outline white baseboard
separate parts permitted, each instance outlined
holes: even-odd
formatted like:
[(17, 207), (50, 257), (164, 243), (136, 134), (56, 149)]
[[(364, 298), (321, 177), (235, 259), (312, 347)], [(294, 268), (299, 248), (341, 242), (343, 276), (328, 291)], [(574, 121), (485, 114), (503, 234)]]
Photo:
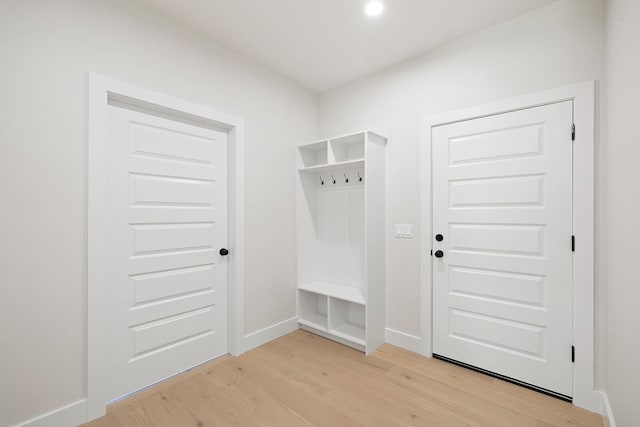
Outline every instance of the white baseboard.
[(67, 405), (26, 421), (14, 426), (16, 427), (75, 427), (87, 421), (87, 402), (85, 398), (76, 402)]
[(402, 332), (388, 328), (386, 328), (385, 333), (385, 342), (419, 354), (421, 354), (422, 343), (420, 337), (412, 335)]
[(604, 410), (603, 419), (605, 427), (616, 427), (616, 425), (612, 409), (607, 395), (605, 392), (601, 392), (603, 401)]
[(285, 335), (298, 329), (298, 317), (292, 317), (263, 329), (249, 334), (244, 337), (243, 347), (243, 351), (248, 351), (259, 346)]

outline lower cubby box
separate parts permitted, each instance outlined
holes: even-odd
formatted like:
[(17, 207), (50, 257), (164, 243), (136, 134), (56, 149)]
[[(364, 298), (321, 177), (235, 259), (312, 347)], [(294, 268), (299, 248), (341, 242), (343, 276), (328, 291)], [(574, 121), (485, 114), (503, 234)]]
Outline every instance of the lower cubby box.
[(365, 305), (354, 303), (333, 298), (330, 298), (330, 302), (329, 306), (330, 310), (330, 333), (338, 337), (351, 341), (356, 344), (365, 345)]
[(299, 323), (323, 331), (327, 331), (328, 327), (328, 319), (327, 296), (299, 290), (299, 302), (300, 314)]

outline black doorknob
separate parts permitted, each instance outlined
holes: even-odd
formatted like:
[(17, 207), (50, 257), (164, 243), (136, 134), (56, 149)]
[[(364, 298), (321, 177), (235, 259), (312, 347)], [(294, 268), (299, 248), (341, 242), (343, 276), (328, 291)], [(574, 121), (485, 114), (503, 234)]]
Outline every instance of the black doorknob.
[(444, 255), (443, 251), (442, 250), (438, 250), (434, 252), (434, 256), (438, 258), (442, 258)]
[(442, 234), (436, 234), (435, 239), (439, 242), (443, 241), (444, 238)]
[(221, 256), (225, 256), (229, 254), (229, 253), (228, 249), (224, 248), (221, 248), (219, 252), (219, 253)]

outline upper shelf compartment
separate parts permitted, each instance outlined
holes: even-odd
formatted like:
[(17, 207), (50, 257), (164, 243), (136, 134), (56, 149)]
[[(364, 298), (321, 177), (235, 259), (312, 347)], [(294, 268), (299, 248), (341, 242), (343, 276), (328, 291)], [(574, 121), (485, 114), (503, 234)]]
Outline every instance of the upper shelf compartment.
[(321, 141), (313, 143), (299, 146), (299, 152), (302, 160), (303, 168), (307, 168), (319, 166), (323, 166), (328, 164), (328, 141)]
[(364, 169), (365, 157), (365, 146), (373, 141), (385, 141), (387, 139), (369, 131), (362, 131), (350, 134), (299, 146), (298, 148), (301, 160), (298, 164), (298, 169), (300, 172), (313, 173), (322, 173), (345, 170), (358, 169)]
[(359, 133), (343, 136), (329, 140), (330, 148), (330, 154), (329, 159), (330, 163), (338, 163), (359, 160), (363, 160), (365, 156), (365, 144), (366, 132), (359, 132)]

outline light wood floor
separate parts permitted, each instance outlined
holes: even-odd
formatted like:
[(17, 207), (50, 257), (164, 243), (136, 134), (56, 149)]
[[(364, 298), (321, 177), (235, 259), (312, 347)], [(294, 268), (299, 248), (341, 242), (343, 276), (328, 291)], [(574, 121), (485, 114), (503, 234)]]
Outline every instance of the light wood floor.
[(299, 330), (236, 358), (227, 356), (197, 368), (109, 407), (106, 416), (85, 425), (90, 427), (135, 426), (299, 426), (309, 425), (339, 427), (346, 426), (394, 426), (399, 425), (442, 426), (507, 426), (512, 427), (541, 426), (602, 426), (602, 417), (551, 397), (438, 360), (426, 358), (387, 344), (370, 356), (312, 334)]

